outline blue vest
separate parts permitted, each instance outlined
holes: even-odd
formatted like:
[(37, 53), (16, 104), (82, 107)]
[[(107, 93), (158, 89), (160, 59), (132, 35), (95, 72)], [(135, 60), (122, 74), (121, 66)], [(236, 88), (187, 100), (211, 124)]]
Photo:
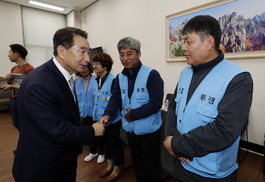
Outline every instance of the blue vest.
[(159, 129), (162, 123), (161, 116), (161, 112), (159, 111), (156, 113), (146, 118), (144, 118), (130, 122), (126, 122), (125, 116), (127, 112), (124, 108), (129, 108), (133, 109), (141, 107), (143, 105), (148, 103), (150, 99), (148, 91), (146, 87), (147, 81), (150, 73), (152, 69), (144, 65), (142, 65), (139, 71), (135, 82), (134, 89), (132, 94), (131, 99), (129, 99), (128, 94), (128, 77), (124, 75), (121, 72), (119, 75), (119, 83), (121, 92), (122, 104), (122, 125), (124, 129), (128, 132), (133, 132), (138, 135), (142, 135), (146, 134), (151, 133)]
[[(111, 93), (111, 88), (113, 80), (116, 77), (110, 73), (109, 74), (104, 82), (104, 83), (99, 93), (98, 92), (98, 85), (97, 81), (95, 81), (93, 95), (94, 106), (93, 115), (93, 120), (95, 121), (99, 121), (99, 120), (103, 115), (106, 108), (109, 100), (112, 94)], [(121, 118), (120, 112), (118, 109), (116, 113), (106, 125), (107, 126), (111, 124), (113, 124), (117, 122), (122, 119)]]
[(82, 77), (77, 78), (75, 81), (75, 89), (78, 102), (80, 114), (81, 117), (84, 118), (87, 116), (92, 117), (93, 111), (93, 101), (92, 103), (93, 89), (94, 83), (96, 82), (94, 77), (92, 74), (90, 80), (87, 91), (87, 93), (84, 87), (83, 82), (81, 78)]
[[(245, 70), (225, 59), (214, 67), (208, 75), (202, 81), (195, 91), (187, 105), (186, 104), (189, 86), (192, 78), (193, 72), (191, 66), (189, 66), (183, 70), (178, 83), (177, 94), (175, 99), (176, 103), (177, 128), (181, 134), (189, 132), (191, 130), (200, 126), (204, 126), (209, 123), (214, 121), (218, 114), (218, 110), (217, 109), (218, 105), (222, 99), (229, 83), (236, 75), (245, 71)], [(222, 151), (210, 153), (202, 157), (194, 157), (192, 161), (190, 161), (189, 165), (181, 165), (187, 170), (202, 176), (210, 178), (223, 178), (231, 174), (234, 170), (238, 168), (236, 161), (240, 137), (240, 132), (237, 139), (228, 147)]]

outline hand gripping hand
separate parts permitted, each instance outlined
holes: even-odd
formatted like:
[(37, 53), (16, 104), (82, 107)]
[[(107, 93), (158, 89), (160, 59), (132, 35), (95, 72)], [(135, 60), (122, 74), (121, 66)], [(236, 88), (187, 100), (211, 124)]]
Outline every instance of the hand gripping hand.
[(105, 131), (105, 127), (104, 126), (106, 125), (99, 122), (97, 122), (92, 125), (92, 128), (93, 126), (95, 133), (94, 131), (96, 137), (97, 136), (103, 136), (103, 135)]

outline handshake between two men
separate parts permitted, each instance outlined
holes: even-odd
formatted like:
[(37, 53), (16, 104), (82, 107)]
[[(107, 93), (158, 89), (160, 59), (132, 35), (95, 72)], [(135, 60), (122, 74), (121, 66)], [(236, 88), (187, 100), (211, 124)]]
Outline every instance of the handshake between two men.
[[(110, 117), (107, 115), (105, 115), (101, 117), (99, 121), (100, 122), (97, 122), (92, 125), (94, 129), (95, 133), (95, 136), (103, 136), (104, 134), (105, 129), (105, 125), (108, 121), (109, 123)], [(129, 122), (133, 121), (133, 120), (130, 116), (130, 108), (126, 108), (126, 111), (128, 111), (126, 115), (125, 116), (126, 121)]]
[(110, 117), (106, 115), (102, 117), (101, 117), (99, 121), (99, 122), (94, 123), (92, 126), (93, 127), (95, 132), (95, 136), (103, 136), (105, 131), (105, 125), (110, 119)]

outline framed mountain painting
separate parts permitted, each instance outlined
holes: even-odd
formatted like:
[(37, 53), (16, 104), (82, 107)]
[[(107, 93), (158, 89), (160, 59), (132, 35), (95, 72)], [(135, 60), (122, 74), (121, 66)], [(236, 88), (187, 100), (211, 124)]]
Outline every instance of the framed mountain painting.
[(248, 0), (216, 0), (209, 3), (186, 10), (170, 15), (166, 16), (166, 62), (177, 61), (185, 61), (184, 55), (182, 49), (184, 42), (182, 38), (182, 31), (186, 22), (193, 17), (199, 15), (211, 15), (219, 21), (222, 31), (220, 47), (219, 48), (224, 52), (227, 59), (235, 59), (248, 58), (265, 57), (265, 0), (252, 0), (251, 2)]

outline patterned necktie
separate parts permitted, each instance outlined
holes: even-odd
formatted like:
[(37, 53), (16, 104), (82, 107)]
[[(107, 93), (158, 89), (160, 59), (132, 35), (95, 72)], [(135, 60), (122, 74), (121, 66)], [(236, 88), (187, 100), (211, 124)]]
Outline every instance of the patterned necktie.
[(70, 80), (69, 81), (70, 88), (73, 96), (75, 101), (74, 87), (73, 77), (71, 76)]

